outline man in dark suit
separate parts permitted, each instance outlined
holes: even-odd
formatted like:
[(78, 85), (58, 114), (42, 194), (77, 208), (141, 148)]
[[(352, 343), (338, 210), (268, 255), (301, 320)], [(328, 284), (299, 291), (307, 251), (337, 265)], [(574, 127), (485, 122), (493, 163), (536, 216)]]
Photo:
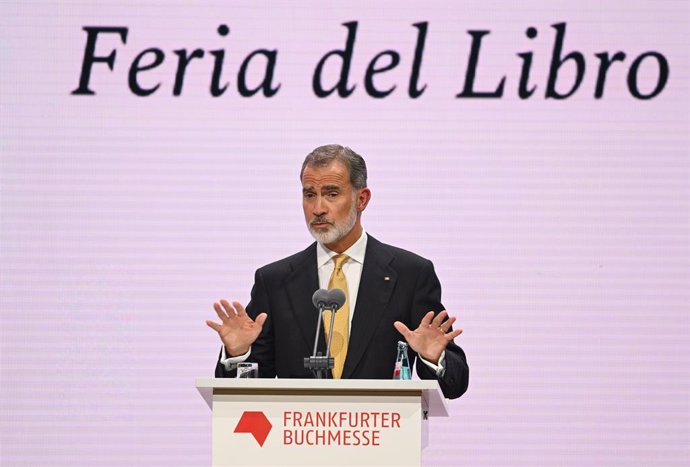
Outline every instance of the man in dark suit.
[(246, 309), (239, 303), (222, 300), (213, 306), (222, 323), (206, 322), (218, 333), (224, 345), (216, 369), (216, 377), (234, 377), (237, 363), (244, 361), (258, 362), (261, 377), (309, 378), (312, 374), (303, 367), (303, 359), (312, 353), (318, 313), (311, 301), (314, 290), (336, 286), (346, 291), (347, 301), (336, 314), (336, 324), (319, 337), (319, 349), (325, 349), (326, 336), (333, 334), (332, 352), (336, 363), (332, 373), (334, 378), (388, 379), (392, 377), (398, 341), (402, 336), (411, 347), (410, 362), (416, 361), (417, 375), (423, 379), (437, 379), (445, 396), (452, 399), (460, 396), (467, 390), (469, 373), (464, 352), (452, 340), (463, 331), (451, 329), (455, 317), (449, 318), (441, 303), (441, 287), (431, 262), (412, 253), (380, 242), (366, 233), (361, 224), (361, 216), (372, 195), (366, 183), (366, 166), (364, 160), (350, 149), (335, 144), (317, 148), (305, 158), (301, 174), (304, 215), (310, 231), (317, 241), (303, 251), (257, 270), (249, 304)]

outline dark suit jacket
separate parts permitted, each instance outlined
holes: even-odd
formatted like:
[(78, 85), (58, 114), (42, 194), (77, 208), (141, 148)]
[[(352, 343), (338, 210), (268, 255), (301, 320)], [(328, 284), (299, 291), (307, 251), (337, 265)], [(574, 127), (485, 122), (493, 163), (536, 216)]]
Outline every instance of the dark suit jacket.
[[(393, 321), (401, 321), (414, 330), (428, 311), (439, 312), (444, 309), (441, 303), (441, 286), (430, 261), (405, 250), (384, 244), (369, 235), (357, 299), (351, 326), (349, 345), (342, 378), (365, 379), (391, 379), (397, 352), (397, 340), (404, 340), (393, 325)], [(254, 319), (261, 311), (269, 314), (260, 336), (252, 346), (249, 361), (259, 362), (260, 377), (312, 378), (311, 372), (303, 368), (303, 358), (312, 355), (318, 313), (311, 300), (313, 292), (319, 288), (316, 258), (316, 242), (303, 251), (258, 269), (246, 313)], [(445, 372), (439, 383), (446, 398), (457, 398), (465, 392), (468, 385), (469, 371), (464, 352), (452, 341), (446, 349)], [(435, 372), (417, 358), (416, 370), (420, 379), (436, 379)], [(236, 372), (228, 372), (219, 361), (216, 368), (216, 377), (234, 377)], [(319, 349), (325, 351), (325, 339), (322, 332)], [(410, 349), (410, 361), (413, 365), (417, 355)]]

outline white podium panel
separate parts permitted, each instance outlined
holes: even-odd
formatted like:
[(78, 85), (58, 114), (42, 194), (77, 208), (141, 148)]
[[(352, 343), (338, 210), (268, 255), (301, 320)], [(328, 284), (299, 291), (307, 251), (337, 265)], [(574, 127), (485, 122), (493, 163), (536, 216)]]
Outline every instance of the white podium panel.
[(431, 416), (447, 416), (447, 408), (435, 381), (328, 380), (244, 379), (210, 379), (197, 381), (197, 387), (213, 410), (213, 424), (212, 446), (214, 466), (267, 465), (420, 465), (422, 448), (426, 430), (426, 417)]

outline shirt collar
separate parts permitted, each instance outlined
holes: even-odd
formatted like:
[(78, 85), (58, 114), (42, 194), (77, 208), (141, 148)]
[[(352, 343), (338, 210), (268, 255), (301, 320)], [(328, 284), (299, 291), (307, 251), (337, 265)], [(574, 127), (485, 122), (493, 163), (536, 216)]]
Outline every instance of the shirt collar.
[[(348, 255), (350, 259), (362, 264), (363, 264), (365, 255), (368, 237), (366, 232), (363, 228), (360, 238), (349, 248), (343, 253)], [(316, 250), (317, 254), (317, 264), (319, 268), (331, 261), (333, 257), (339, 254), (330, 250), (319, 242), (317, 242)]]

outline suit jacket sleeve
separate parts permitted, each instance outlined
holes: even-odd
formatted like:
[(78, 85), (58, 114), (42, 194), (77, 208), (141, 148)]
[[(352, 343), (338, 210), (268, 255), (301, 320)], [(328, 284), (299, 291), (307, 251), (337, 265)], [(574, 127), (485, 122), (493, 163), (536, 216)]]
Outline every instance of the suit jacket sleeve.
[[(437, 378), (436, 373), (418, 358), (416, 364), (416, 370), (420, 379), (438, 379), (442, 391), (445, 397), (452, 399), (460, 397), (467, 390), (469, 378), (469, 370), (464, 351), (451, 340), (446, 349), (445, 358), (445, 371), (442, 377)], [(423, 317), (428, 311), (440, 312), (445, 309), (441, 303), (441, 286), (431, 262), (427, 260), (425, 265), (420, 273), (414, 296), (412, 310), (412, 326), (417, 327)]]

